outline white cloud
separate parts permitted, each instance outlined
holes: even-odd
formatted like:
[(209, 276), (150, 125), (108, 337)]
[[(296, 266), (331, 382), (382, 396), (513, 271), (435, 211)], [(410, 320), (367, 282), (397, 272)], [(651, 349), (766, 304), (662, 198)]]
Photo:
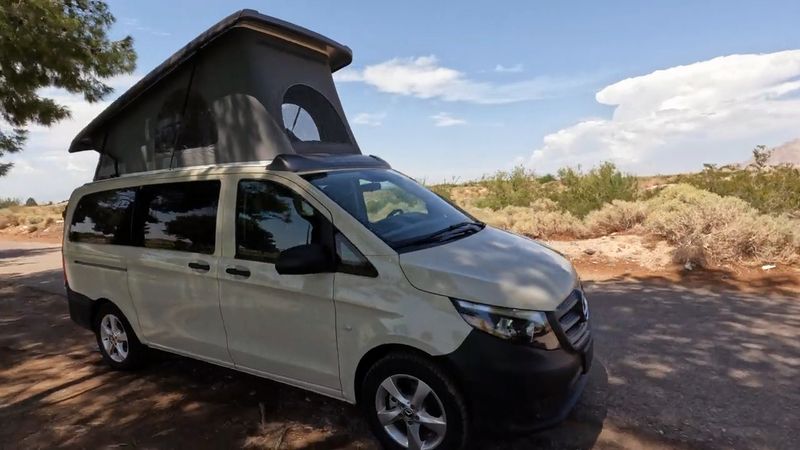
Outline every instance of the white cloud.
[(3, 196), (26, 198), (30, 196), (43, 201), (63, 201), (75, 187), (92, 180), (98, 153), (91, 151), (69, 154), (67, 150), (73, 138), (117, 96), (134, 84), (141, 77), (137, 75), (123, 75), (111, 79), (105, 82), (116, 89), (108, 100), (92, 104), (85, 101), (82, 95), (71, 94), (59, 89), (43, 89), (41, 94), (69, 108), (72, 116), (49, 127), (33, 125), (28, 128), (29, 134), (23, 150), (16, 154), (3, 156), (2, 162), (13, 162), (14, 166), (8, 175), (1, 178)]
[(122, 18), (121, 23), (126, 33), (131, 33), (135, 31), (150, 34), (154, 36), (161, 37), (166, 37), (171, 36), (171, 33), (169, 32), (158, 30), (142, 25), (139, 19), (133, 18)]
[(500, 73), (521, 73), (524, 69), (522, 64), (518, 63), (512, 66), (505, 66), (501, 64), (497, 64), (494, 71)]
[(382, 121), (385, 119), (386, 115), (385, 113), (359, 113), (354, 116), (352, 122), (353, 124), (360, 125), (376, 127), (382, 125)]
[(466, 120), (458, 118), (456, 118), (445, 112), (441, 112), (429, 117), (434, 120), (435, 127), (447, 127), (466, 124)]
[(800, 122), (800, 49), (767, 54), (750, 54), (725, 56), (682, 66), (677, 66), (620, 81), (604, 88), (595, 95), (599, 103), (615, 107), (611, 118), (588, 119), (545, 136), (541, 146), (534, 151), (529, 163), (536, 168), (549, 170), (566, 165), (590, 166), (604, 160), (610, 160), (629, 170), (648, 172), (662, 172), (697, 168), (703, 162), (727, 162), (740, 160), (750, 146), (759, 143), (771, 144), (800, 134), (796, 125)]
[(500, 84), (470, 79), (460, 71), (440, 65), (438, 60), (434, 55), (414, 58), (396, 58), (360, 69), (349, 69), (341, 71), (334, 76), (337, 82), (362, 82), (370, 85), (382, 92), (426, 99), (436, 98), (448, 101), (460, 101), (481, 104), (501, 104), (535, 100), (555, 95), (568, 89), (585, 83), (585, 80), (575, 79), (556, 80), (546, 77), (539, 77), (516, 82)]

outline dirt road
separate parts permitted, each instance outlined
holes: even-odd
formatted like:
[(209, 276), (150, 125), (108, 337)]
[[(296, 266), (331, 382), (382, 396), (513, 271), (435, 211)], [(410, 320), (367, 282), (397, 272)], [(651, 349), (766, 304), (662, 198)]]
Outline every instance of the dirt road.
[[(625, 277), (588, 284), (596, 337), (596, 358), (585, 394), (568, 420), (554, 429), (528, 436), (493, 436), (474, 443), (475, 448), (527, 449), (532, 448), (796, 448), (800, 409), (800, 302), (797, 291), (780, 276), (765, 277), (746, 286), (709, 274), (717, 280), (711, 284), (701, 276), (678, 281), (654, 276)], [(91, 334), (70, 323), (61, 289), (60, 254), (56, 245), (0, 242), (0, 448), (244, 448), (376, 448), (355, 407), (279, 384), (178, 357), (162, 355), (148, 369), (132, 374), (113, 373), (102, 365)]]

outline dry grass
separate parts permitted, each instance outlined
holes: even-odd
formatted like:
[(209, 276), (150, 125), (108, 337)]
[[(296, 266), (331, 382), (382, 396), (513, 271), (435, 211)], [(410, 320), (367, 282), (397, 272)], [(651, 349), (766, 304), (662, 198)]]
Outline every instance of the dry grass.
[(34, 206), (29, 206), (15, 205), (0, 209), (0, 230), (7, 232), (27, 232), (31, 233), (40, 230), (44, 230), (62, 221), (62, 214), (65, 206), (64, 202), (59, 204)]
[(585, 218), (584, 223), (586, 231), (592, 236), (602, 236), (617, 232), (625, 231), (629, 230), (642, 223), (647, 216), (648, 208), (647, 203), (640, 201), (613, 200), (612, 202), (604, 205), (601, 209), (590, 212)]

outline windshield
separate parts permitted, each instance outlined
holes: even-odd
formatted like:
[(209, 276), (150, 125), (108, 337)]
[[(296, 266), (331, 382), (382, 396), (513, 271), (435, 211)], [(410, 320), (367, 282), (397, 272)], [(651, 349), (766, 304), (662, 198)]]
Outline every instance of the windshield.
[(484, 226), (476, 220), (411, 179), (394, 171), (385, 169), (364, 169), (308, 174), (305, 178), (364, 225), (395, 250), (409, 250), (445, 242), (471, 234), (480, 230)]

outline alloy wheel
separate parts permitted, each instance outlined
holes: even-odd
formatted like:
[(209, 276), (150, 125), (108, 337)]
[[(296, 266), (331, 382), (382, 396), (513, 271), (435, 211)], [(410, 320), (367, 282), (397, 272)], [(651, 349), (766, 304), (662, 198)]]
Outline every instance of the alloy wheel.
[(445, 410), (441, 400), (428, 384), (413, 376), (409, 375), (398, 374), (386, 378), (380, 385), (376, 393), (375, 408), (379, 421), (389, 436), (399, 445), (410, 450), (433, 450), (444, 440), (447, 428)]
[(129, 349), (128, 338), (124, 326), (119, 318), (112, 314), (107, 314), (102, 319), (100, 325), (100, 339), (105, 352), (112, 360), (118, 363), (122, 363), (128, 356)]

